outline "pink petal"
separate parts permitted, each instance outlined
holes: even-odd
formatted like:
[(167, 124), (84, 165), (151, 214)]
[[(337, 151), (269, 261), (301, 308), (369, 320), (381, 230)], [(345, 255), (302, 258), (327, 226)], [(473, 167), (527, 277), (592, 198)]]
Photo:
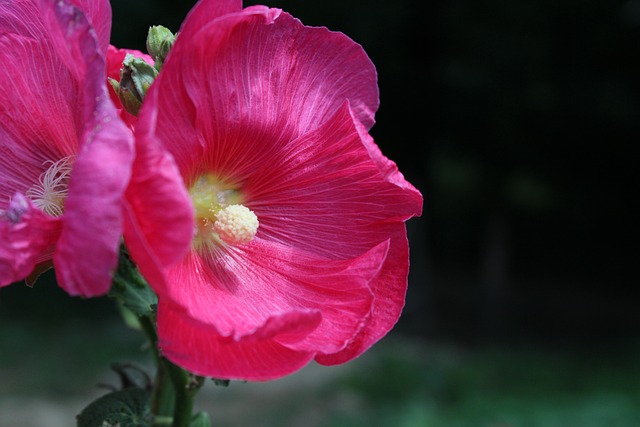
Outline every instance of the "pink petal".
[(193, 7), (182, 24), (179, 32), (184, 35), (188, 39), (190, 38), (203, 27), (222, 16), (232, 13), (240, 12), (242, 9), (242, 0), (201, 0)]
[(361, 138), (362, 142), (368, 151), (371, 158), (377, 165), (380, 172), (387, 182), (391, 183), (399, 187), (407, 193), (412, 200), (410, 204), (415, 210), (413, 213), (414, 216), (421, 216), (423, 200), (421, 193), (412, 185), (407, 181), (397, 167), (395, 163), (382, 154), (379, 148), (362, 124), (355, 121), (353, 122)]
[(136, 155), (133, 167), (133, 175), (126, 193), (127, 204), (125, 226), (125, 241), (133, 258), (148, 281), (158, 288), (164, 286), (163, 270), (183, 257), (191, 244), (195, 224), (192, 204), (181, 177), (171, 155), (162, 149), (151, 133), (155, 125), (155, 115), (141, 122), (136, 134)]
[(89, 20), (82, 11), (68, 1), (55, 2), (51, 0), (40, 0), (40, 11), (45, 27), (48, 31), (46, 39), (40, 42), (46, 42), (55, 53), (57, 60), (61, 62), (76, 81), (80, 82), (84, 80), (87, 69), (87, 56), (89, 52), (96, 53), (100, 52), (95, 33), (89, 34), (92, 29)]
[[(164, 62), (162, 74), (161, 72), (147, 93), (143, 104), (139, 113), (138, 122), (156, 136), (163, 146), (170, 152), (182, 172), (182, 166), (196, 164), (202, 155), (203, 142), (193, 126), (192, 118), (194, 113), (192, 104), (185, 91), (171, 86), (171, 71), (168, 79), (162, 79), (166, 75), (166, 69), (168, 62)], [(161, 82), (168, 82), (166, 86)], [(160, 114), (161, 120), (157, 119)], [(162, 102), (158, 98), (162, 98)], [(152, 122), (148, 124), (144, 122)]]
[(313, 358), (314, 353), (291, 350), (278, 343), (274, 338), (301, 335), (314, 328), (318, 321), (317, 313), (301, 312), (284, 314), (267, 319), (263, 325), (248, 335), (233, 339), (222, 335), (211, 326), (202, 324), (191, 319), (175, 306), (160, 298), (158, 312), (159, 347), (166, 358), (196, 374), (222, 379), (235, 379), (257, 381), (265, 381), (281, 377), (299, 370)]
[[(78, 96), (76, 83), (45, 43), (18, 34), (6, 33), (0, 35), (0, 77), (4, 83), (4, 90), (0, 91), (0, 138), (2, 142), (0, 146), (0, 203), (6, 203), (15, 190), (23, 192), (38, 181), (38, 177), (43, 171), (43, 163), (50, 160), (55, 161), (71, 155), (77, 151), (78, 136), (75, 124), (77, 113), (73, 107)], [(0, 33), (7, 29), (0, 27)]]
[[(83, 89), (80, 114), (84, 127), (76, 160), (69, 185), (69, 195), (65, 202), (65, 213), (63, 217), (63, 228), (54, 258), (58, 283), (71, 295), (95, 296), (106, 293), (110, 287), (112, 273), (117, 264), (120, 235), (122, 231), (122, 203), (124, 192), (130, 176), (130, 169), (133, 158), (133, 143), (131, 133), (118, 118), (116, 110), (108, 98), (105, 83), (106, 64), (88, 21), (74, 8), (64, 4), (57, 3), (48, 13), (48, 23), (54, 32), (65, 35), (65, 39), (57, 39), (57, 52), (76, 59), (71, 73), (80, 80), (80, 85)], [(60, 44), (66, 39), (67, 46)]]
[[(96, 134), (88, 136), (75, 162), (69, 186), (69, 195), (65, 202), (65, 212), (62, 219), (64, 227), (59, 240), (54, 258), (54, 263), (58, 282), (70, 295), (95, 296), (105, 294), (109, 289), (113, 272), (117, 264), (120, 237), (122, 233), (123, 211), (123, 196), (131, 173), (130, 168), (132, 158), (131, 135), (122, 122), (101, 128), (98, 123)], [(115, 110), (112, 110), (112, 120), (117, 120)], [(104, 100), (109, 103), (107, 96), (105, 91)]]
[(320, 354), (314, 359), (319, 363), (325, 365), (334, 365), (349, 361), (363, 353), (390, 331), (399, 319), (404, 304), (407, 285), (407, 279), (409, 267), (408, 256), (408, 248), (405, 225), (401, 223), (386, 224), (388, 233), (391, 237), (391, 245), (389, 249), (388, 256), (376, 278), (369, 283), (375, 297), (372, 313), (367, 319), (365, 326), (360, 330), (358, 334), (344, 350), (331, 354)]
[[(366, 324), (372, 312), (376, 296), (371, 294), (371, 282), (377, 277), (390, 248), (388, 242), (384, 242), (357, 258), (338, 262), (322, 261), (310, 261), (316, 265), (317, 271), (307, 266), (302, 270), (306, 276), (299, 279), (303, 282), (303, 288), (309, 286), (308, 282), (316, 282), (321, 285), (314, 299), (308, 298), (303, 300), (304, 307), (316, 307), (321, 311), (322, 321), (316, 330), (303, 339), (296, 341), (285, 341), (280, 338), (279, 342), (293, 349), (331, 353), (343, 349), (353, 340), (355, 331), (360, 331)], [(341, 275), (327, 276), (322, 270), (317, 268), (318, 264), (331, 265), (339, 265), (346, 267)], [(366, 311), (361, 299), (364, 292), (352, 287), (354, 282), (367, 285)], [(286, 271), (290, 269), (293, 262), (289, 259), (282, 268)], [(309, 280), (310, 275), (316, 276), (313, 280)], [(299, 295), (303, 293), (298, 289)]]
[[(7, 32), (31, 37), (42, 41), (50, 38), (50, 29), (43, 25), (40, 10), (50, 10), (57, 0), (18, 0), (6, 1), (0, 3), (0, 28)], [(101, 52), (105, 51), (109, 43), (111, 28), (111, 8), (109, 0), (67, 0), (62, 2), (74, 7), (85, 15), (95, 32)]]
[(261, 235), (265, 240), (277, 241), (331, 259), (350, 259), (389, 239), (387, 223), (404, 221), (420, 212), (422, 199), (413, 192), (387, 180), (369, 154), (357, 129), (357, 123), (346, 104), (335, 116), (318, 129), (286, 144), (275, 144), (260, 138), (253, 146), (251, 141), (245, 142), (245, 150), (252, 154), (252, 158), (235, 166), (232, 170), (225, 171), (225, 158), (221, 156), (220, 163), (210, 164), (210, 168), (223, 175), (227, 174), (242, 182), (242, 190), (246, 197), (246, 206), (253, 210), (259, 218)]
[(251, 244), (202, 254), (193, 251), (178, 265), (168, 270), (169, 287), (166, 296), (185, 309), (189, 316), (204, 324), (210, 324), (222, 335), (232, 337), (237, 340), (246, 335), (251, 334), (271, 317), (284, 314), (310, 310), (321, 314), (322, 320), (317, 329), (305, 337), (299, 337), (296, 342), (279, 342), (295, 350), (335, 352), (345, 347), (362, 326), (372, 307), (372, 296), (368, 283), (377, 273), (387, 253), (386, 243), (378, 246), (357, 259), (345, 261), (332, 261), (316, 258), (307, 253), (284, 246), (256, 239)]
[[(78, 9), (83, 11), (96, 33), (100, 51), (104, 52), (109, 44), (111, 29), (112, 12), (109, 0), (70, 0)], [(52, 3), (54, 0), (39, 0), (42, 1)]]
[[(157, 107), (145, 104), (146, 108), (159, 108), (158, 132), (169, 149), (173, 153), (183, 174), (196, 155), (176, 154), (186, 152), (191, 153), (199, 151), (203, 143), (215, 143), (237, 137), (259, 137), (268, 134), (281, 141), (288, 141), (319, 126), (338, 110), (348, 98), (357, 117), (368, 126), (373, 125), (373, 114), (379, 104), (375, 69), (361, 47), (343, 35), (320, 28), (303, 27), (301, 23), (287, 14), (276, 14), (273, 10), (262, 8), (249, 8), (241, 13), (231, 14), (213, 21), (191, 37), (183, 32), (178, 39), (154, 87), (160, 92)], [(192, 128), (196, 128), (203, 134), (198, 138), (192, 138)], [(186, 135), (178, 135), (177, 128)]]
[(19, 35), (35, 39), (45, 39), (47, 31), (42, 24), (37, 4), (35, 0), (22, 0), (18, 1), (4, 1), (0, 2), (0, 34), (6, 33)]
[(31, 273), (39, 262), (43, 262), (42, 254), (56, 242), (60, 231), (60, 221), (45, 214), (36, 207), (20, 193), (16, 193), (13, 197), (6, 210), (0, 212), (0, 256), (0, 287), (23, 279)]

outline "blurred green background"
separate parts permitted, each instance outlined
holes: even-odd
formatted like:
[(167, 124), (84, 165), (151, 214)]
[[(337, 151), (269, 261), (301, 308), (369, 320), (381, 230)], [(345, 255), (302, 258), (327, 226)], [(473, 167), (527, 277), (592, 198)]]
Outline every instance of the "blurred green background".
[[(283, 8), (306, 23), (344, 32), (364, 47), (378, 68), (382, 104), (372, 133), (378, 144), (425, 197), (425, 215), (408, 223), (412, 252), (410, 286), (404, 313), (395, 331), (360, 359), (333, 369), (313, 365), (290, 377), (270, 383), (232, 383), (228, 389), (208, 384), (198, 402), (219, 426), (630, 427), (640, 426), (640, 313), (636, 307), (637, 209), (638, 157), (632, 154), (640, 135), (640, 1), (580, 0), (464, 0), (440, 1), (404, 0), (340, 0), (273, 1), (266, 5)], [(98, 383), (118, 383), (107, 367), (113, 361), (133, 360), (146, 365), (148, 357), (142, 338), (122, 325), (111, 301), (70, 299), (52, 284), (52, 275), (32, 289), (17, 284), (0, 290), (0, 427), (71, 426), (75, 414), (93, 398), (105, 392)], [(175, 31), (194, 2), (169, 0), (114, 0), (113, 45), (143, 49), (148, 26), (161, 24)]]

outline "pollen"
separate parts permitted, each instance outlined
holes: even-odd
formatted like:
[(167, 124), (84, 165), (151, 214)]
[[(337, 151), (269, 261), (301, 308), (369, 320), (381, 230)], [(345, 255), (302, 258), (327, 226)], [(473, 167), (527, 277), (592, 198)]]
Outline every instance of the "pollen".
[(218, 212), (213, 227), (223, 241), (229, 244), (235, 245), (248, 243), (253, 240), (257, 232), (259, 225), (258, 219), (254, 212), (242, 205), (234, 204), (225, 207)]
[(73, 156), (68, 156), (55, 162), (51, 161), (47, 161), (42, 165), (49, 165), (46, 171), (40, 175), (38, 183), (26, 191), (26, 196), (30, 198), (34, 204), (44, 212), (53, 216), (61, 216), (64, 210), (64, 201), (68, 194), (68, 184), (70, 176), (72, 170)]

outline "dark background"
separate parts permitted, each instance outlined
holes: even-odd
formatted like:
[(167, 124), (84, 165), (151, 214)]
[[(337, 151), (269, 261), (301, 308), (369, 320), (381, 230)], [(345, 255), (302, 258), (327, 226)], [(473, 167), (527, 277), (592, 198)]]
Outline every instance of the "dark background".
[[(409, 222), (412, 251), (412, 273), (406, 309), (398, 329), (425, 337), (475, 343), (490, 341), (531, 341), (554, 344), (622, 341), (637, 337), (640, 317), (635, 298), (638, 236), (634, 203), (638, 184), (637, 159), (631, 152), (640, 139), (640, 1), (530, 0), (460, 0), (454, 1), (374, 0), (270, 1), (267, 5), (282, 8), (308, 24), (342, 31), (364, 47), (378, 68), (382, 104), (372, 134), (384, 152), (425, 196), (425, 214)], [(143, 49), (147, 26), (161, 23), (175, 31), (194, 1), (114, 1), (113, 44)]]

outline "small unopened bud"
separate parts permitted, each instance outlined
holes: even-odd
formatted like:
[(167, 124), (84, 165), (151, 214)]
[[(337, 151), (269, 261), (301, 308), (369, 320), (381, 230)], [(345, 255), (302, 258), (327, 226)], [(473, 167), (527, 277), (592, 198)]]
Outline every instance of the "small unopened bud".
[(169, 30), (165, 27), (161, 26), (153, 26), (149, 28), (146, 44), (148, 53), (155, 61), (154, 66), (159, 72), (169, 52), (175, 41), (176, 36)]
[(109, 81), (116, 92), (124, 108), (133, 115), (137, 116), (147, 91), (158, 74), (157, 70), (142, 59), (136, 57), (128, 53), (123, 62), (123, 66), (119, 83), (112, 80)]

